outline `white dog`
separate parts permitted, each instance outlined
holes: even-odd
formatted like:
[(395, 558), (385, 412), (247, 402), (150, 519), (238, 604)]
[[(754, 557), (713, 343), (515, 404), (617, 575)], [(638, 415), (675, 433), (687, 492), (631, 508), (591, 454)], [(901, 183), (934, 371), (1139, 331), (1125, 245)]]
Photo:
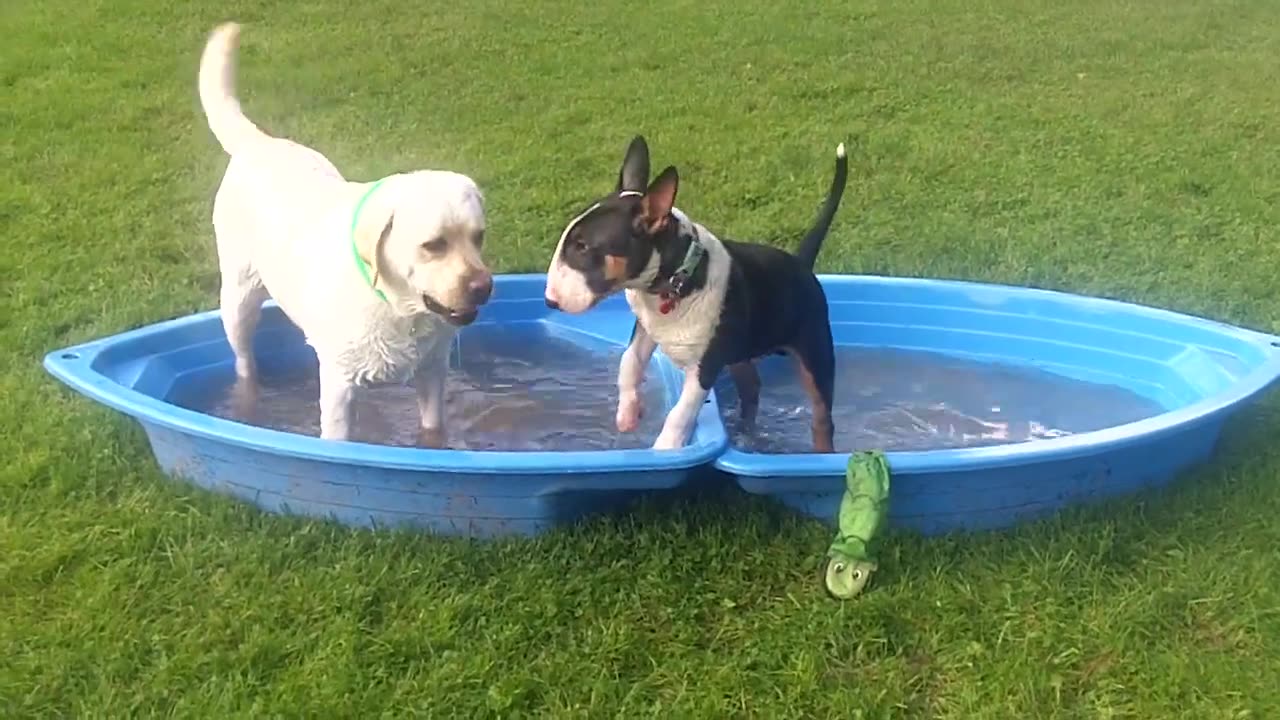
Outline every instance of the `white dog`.
[(234, 91), (234, 60), (240, 26), (227, 22), (214, 30), (204, 49), (199, 72), (199, 97), (211, 130), (231, 158), (215, 199), (213, 214), (222, 281), (220, 302), (224, 329), (235, 355), (237, 381), (256, 388), (257, 372), (251, 345), (263, 301), (270, 295), (305, 335), (319, 359), (321, 438), (341, 440), (350, 438), (353, 391), (360, 385), (413, 378), (419, 401), (424, 445), (439, 446), (444, 444), (444, 385), (450, 347), (458, 327), (471, 323), (492, 292), (492, 276), (480, 256), (486, 223), (481, 192), (468, 176), (444, 171), (421, 171), (392, 175), (371, 183), (347, 182), (329, 160), (311, 148), (264, 133), (243, 114)]

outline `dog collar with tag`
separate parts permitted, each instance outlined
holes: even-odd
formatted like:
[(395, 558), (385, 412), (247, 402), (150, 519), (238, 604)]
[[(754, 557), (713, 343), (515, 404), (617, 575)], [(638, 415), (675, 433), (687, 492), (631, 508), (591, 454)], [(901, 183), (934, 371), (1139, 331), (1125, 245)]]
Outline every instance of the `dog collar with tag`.
[(659, 293), (660, 302), (658, 310), (662, 314), (669, 314), (685, 295), (685, 285), (706, 256), (706, 249), (696, 237), (691, 238), (689, 247), (681, 264), (665, 283), (667, 287)]
[(353, 257), (356, 266), (364, 280), (380, 299), (387, 303), (386, 295), (375, 286), (368, 264), (360, 254), (357, 243), (356, 236), (360, 213), (369, 197), (381, 186), (385, 179), (385, 177), (373, 183), (358, 200), (353, 212), (350, 235), (350, 244)]

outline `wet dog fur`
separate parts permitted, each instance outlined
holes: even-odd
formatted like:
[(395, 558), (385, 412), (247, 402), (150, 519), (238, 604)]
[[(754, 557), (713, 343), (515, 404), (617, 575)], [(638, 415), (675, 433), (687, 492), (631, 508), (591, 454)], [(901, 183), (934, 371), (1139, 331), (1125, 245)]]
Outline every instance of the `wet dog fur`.
[(310, 147), (265, 133), (244, 115), (234, 92), (234, 58), (240, 27), (226, 22), (212, 31), (201, 57), (198, 94), (211, 130), (230, 159), (215, 199), (213, 217), (221, 274), (221, 317), (235, 358), (238, 404), (252, 406), (259, 376), (252, 343), (263, 303), (269, 295), (303, 332), (319, 358), (321, 437), (337, 441), (351, 438), (353, 392), (364, 384), (412, 379), (418, 394), (423, 445), (444, 445), (445, 379), (449, 349), (458, 328), (473, 321), (493, 290), (492, 276), (481, 257), (486, 221), (481, 192), (469, 177), (454, 172), (423, 170), (392, 175), (375, 183), (347, 181), (329, 160)]

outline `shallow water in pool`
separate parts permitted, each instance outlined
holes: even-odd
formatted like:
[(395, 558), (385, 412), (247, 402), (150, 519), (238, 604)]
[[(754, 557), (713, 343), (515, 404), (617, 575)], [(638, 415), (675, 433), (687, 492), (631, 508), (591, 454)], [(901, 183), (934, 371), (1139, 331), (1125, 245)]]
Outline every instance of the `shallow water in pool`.
[[(1119, 387), (1076, 380), (1027, 367), (980, 362), (933, 353), (885, 349), (838, 347), (834, 406), (835, 448), (839, 453), (860, 450), (913, 451), (977, 447), (1034, 441), (1093, 431), (1151, 417), (1165, 411), (1161, 404)], [(737, 392), (726, 374), (716, 386), (721, 412), (733, 444), (740, 449), (762, 453), (811, 453), (810, 401), (797, 380), (791, 358), (773, 357), (758, 362), (762, 383), (759, 411), (754, 431), (740, 423)]]
[[(515, 451), (554, 451), (650, 448), (660, 430), (665, 406), (661, 380), (651, 367), (644, 384), (646, 407), (650, 409), (637, 431), (622, 435), (615, 430), (617, 361), (622, 349), (609, 346), (588, 348), (549, 334), (537, 326), (479, 326), (464, 330), (454, 351), (446, 387), (448, 447), (456, 449)], [(297, 434), (319, 436), (318, 378), (313, 365), (293, 372), (265, 376), (253, 399), (224, 378), (207, 390), (193, 391), (188, 384), (169, 399), (172, 403), (220, 417)], [(358, 391), (355, 404), (354, 440), (396, 446), (414, 446), (419, 444), (419, 418), (415, 392), (409, 385), (385, 385)]]

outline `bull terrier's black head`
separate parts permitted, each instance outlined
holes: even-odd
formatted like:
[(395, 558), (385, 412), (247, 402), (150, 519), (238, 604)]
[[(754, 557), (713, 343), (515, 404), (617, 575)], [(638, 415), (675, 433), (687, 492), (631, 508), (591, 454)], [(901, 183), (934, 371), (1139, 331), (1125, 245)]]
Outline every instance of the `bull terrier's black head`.
[(643, 136), (636, 136), (630, 143), (618, 175), (615, 191), (597, 200), (566, 224), (548, 270), (545, 300), (549, 307), (571, 313), (584, 312), (608, 296), (625, 288), (647, 288), (652, 286), (666, 264), (664, 260), (667, 255), (684, 254), (689, 243), (680, 243), (681, 226), (672, 213), (678, 186), (678, 174), (675, 166), (666, 167), (650, 184), (649, 179), (649, 149)]

